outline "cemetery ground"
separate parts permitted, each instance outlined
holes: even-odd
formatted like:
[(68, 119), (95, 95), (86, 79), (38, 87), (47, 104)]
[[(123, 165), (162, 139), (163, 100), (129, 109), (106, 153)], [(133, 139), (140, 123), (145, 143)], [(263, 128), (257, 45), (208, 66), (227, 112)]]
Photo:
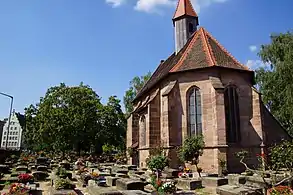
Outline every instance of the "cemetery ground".
[[(121, 194), (154, 194), (155, 190), (150, 181), (153, 173), (146, 169), (140, 169), (133, 165), (110, 163), (104, 163), (84, 162), (80, 159), (77, 161), (72, 159), (67, 160), (55, 159), (52, 160), (46, 157), (36, 157), (28, 159), (20, 159), (10, 158), (2, 165), (0, 165), (1, 173), (1, 177), (0, 184), (1, 194), (28, 194), (35, 195), (43, 194), (48, 195), (71, 194)], [(215, 186), (209, 186), (209, 188), (203, 188), (201, 184), (202, 182), (197, 179), (186, 179), (186, 182), (178, 181), (178, 170), (168, 169), (162, 173), (162, 179), (166, 181), (173, 181), (179, 185), (176, 194), (216, 194), (216, 190)]]
[(241, 174), (229, 174), (220, 176), (206, 174), (202, 171), (201, 175), (188, 169), (180, 170), (167, 168), (160, 172), (154, 172), (143, 168), (141, 169), (134, 165), (130, 165), (112, 162), (97, 163), (93, 160), (86, 160), (86, 158), (68, 158), (64, 160), (60, 158), (49, 158), (36, 155), (28, 157), (11, 158), (7, 159), (3, 165), (0, 165), (1, 173), (1, 177), (0, 184), (1, 194), (11, 195), (15, 194), (20, 195), (54, 195), (69, 194), (67, 195), (88, 194), (92, 195), (99, 194), (117, 195), (124, 194), (130, 195), (159, 194), (193, 194), (212, 195), (216, 194), (225, 195), (250, 194), (248, 195), (261, 194), (265, 194), (265, 182), (270, 182), (269, 176), (264, 182), (261, 177), (248, 171)]

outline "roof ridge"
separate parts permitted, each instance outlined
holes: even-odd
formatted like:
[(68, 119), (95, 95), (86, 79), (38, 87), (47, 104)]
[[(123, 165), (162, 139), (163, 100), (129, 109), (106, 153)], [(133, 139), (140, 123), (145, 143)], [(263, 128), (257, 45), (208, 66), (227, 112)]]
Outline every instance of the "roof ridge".
[(211, 66), (215, 65), (215, 59), (213, 55), (212, 56), (212, 51), (208, 43), (206, 35), (205, 31), (206, 32), (204, 28), (199, 29), (201, 30), (201, 34), (203, 41), (203, 47), (206, 47), (202, 49), (205, 51), (208, 63), (209, 62), (210, 62), (209, 66)]
[[(205, 31), (206, 35), (210, 37), (219, 47), (223, 50), (225, 54), (232, 58), (240, 67), (242, 67), (247, 70), (251, 71), (248, 67), (240, 63), (227, 49), (219, 43), (219, 41), (215, 38), (207, 31), (206, 32)], [(215, 65), (217, 65), (216, 63)], [(214, 58), (214, 55), (213, 56)]]
[(192, 39), (189, 44), (187, 48), (186, 49), (177, 63), (169, 72), (173, 72), (177, 70), (178, 70), (178, 69), (182, 64), (185, 59), (186, 59), (187, 55), (195, 42), (197, 39), (200, 33), (199, 34), (200, 30), (200, 28), (197, 32), (196, 30), (192, 38), (190, 39)]

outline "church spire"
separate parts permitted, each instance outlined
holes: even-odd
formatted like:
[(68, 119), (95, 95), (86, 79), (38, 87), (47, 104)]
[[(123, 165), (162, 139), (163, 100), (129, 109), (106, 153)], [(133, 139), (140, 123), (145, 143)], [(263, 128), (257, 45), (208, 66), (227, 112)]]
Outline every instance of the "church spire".
[(183, 48), (187, 41), (190, 37), (197, 29), (198, 24), (199, 24), (198, 20), (198, 16), (194, 9), (190, 0), (179, 0), (177, 6), (175, 13), (173, 17), (173, 22), (175, 29), (175, 45), (176, 53), (177, 53)]

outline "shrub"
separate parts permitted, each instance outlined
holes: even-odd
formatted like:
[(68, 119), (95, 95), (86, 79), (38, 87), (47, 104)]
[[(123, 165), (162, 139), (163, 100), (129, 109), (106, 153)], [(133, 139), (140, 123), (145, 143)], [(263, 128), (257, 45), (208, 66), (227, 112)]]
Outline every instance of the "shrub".
[(72, 189), (73, 187), (73, 186), (70, 180), (66, 179), (64, 179), (60, 178), (62, 179), (57, 179), (55, 183), (55, 188), (56, 190), (65, 189)]
[(179, 150), (179, 155), (180, 159), (184, 162), (190, 162), (197, 165), (199, 160), (199, 155), (200, 157), (203, 153), (203, 150), (205, 145), (204, 140), (202, 135), (198, 136), (192, 136), (187, 138), (182, 145)]
[(130, 146), (127, 150), (127, 152), (130, 157), (134, 157), (134, 156), (138, 151), (135, 149), (131, 147)]
[(166, 156), (162, 155), (158, 155), (154, 156), (150, 156), (147, 160), (147, 164), (148, 168), (154, 171), (157, 170), (163, 170), (167, 165), (168, 167), (169, 162), (168, 158)]
[(61, 167), (58, 167), (57, 172), (56, 170), (56, 175), (62, 178), (66, 178), (68, 174), (68, 172), (66, 171), (67, 170)]

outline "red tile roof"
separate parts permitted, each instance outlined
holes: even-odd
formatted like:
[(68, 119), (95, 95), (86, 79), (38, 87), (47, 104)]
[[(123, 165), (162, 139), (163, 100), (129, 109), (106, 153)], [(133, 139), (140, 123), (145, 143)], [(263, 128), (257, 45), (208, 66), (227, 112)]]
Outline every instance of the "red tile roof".
[(175, 13), (173, 17), (173, 21), (174, 20), (182, 16), (186, 16), (187, 14), (187, 16), (198, 17), (198, 16), (194, 9), (193, 8), (192, 4), (191, 4), (190, 0), (179, 0), (177, 6)]
[(213, 37), (205, 29), (201, 27), (193, 34), (186, 44), (180, 51), (177, 55), (174, 53), (164, 62), (160, 64), (147, 83), (143, 87), (137, 95), (135, 99), (139, 98), (141, 96), (155, 85), (162, 79), (166, 76), (171, 73), (183, 71), (192, 70), (211, 67), (215, 66), (241, 70), (253, 72), (249, 68), (239, 62)]

